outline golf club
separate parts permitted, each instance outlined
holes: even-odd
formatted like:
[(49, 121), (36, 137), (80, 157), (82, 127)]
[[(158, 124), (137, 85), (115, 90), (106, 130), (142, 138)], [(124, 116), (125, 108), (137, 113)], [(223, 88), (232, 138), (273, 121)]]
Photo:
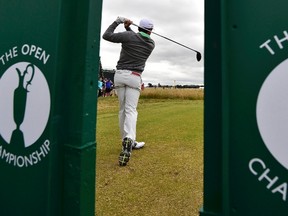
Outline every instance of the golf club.
[(202, 57), (200, 52), (191, 48), (180, 43), (169, 38), (159, 34), (148, 29), (146, 29), (137, 25), (133, 23), (130, 25), (133, 25), (139, 28), (141, 28), (152, 33), (165, 39), (175, 43), (179, 45), (195, 52), (196, 52), (196, 57), (197, 61), (200, 61)]

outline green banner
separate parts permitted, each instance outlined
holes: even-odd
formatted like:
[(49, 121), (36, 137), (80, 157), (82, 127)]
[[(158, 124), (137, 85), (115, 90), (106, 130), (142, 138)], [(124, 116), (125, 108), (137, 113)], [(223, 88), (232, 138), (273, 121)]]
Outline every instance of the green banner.
[[(211, 28), (205, 34), (205, 80), (205, 106), (212, 104), (217, 106), (205, 108), (205, 133), (205, 168), (204, 205), (201, 215), (208, 215), (275, 216), (287, 216), (288, 208), (287, 202), (288, 154), (288, 119), (287, 115), (288, 99), (286, 92), (288, 79), (288, 35), (286, 6), (288, 6), (288, 2), (283, 0), (275, 2), (267, 1), (222, 1), (214, 2), (214, 10), (209, 6), (210, 2), (206, 0), (206, 29)], [(208, 35), (212, 29), (217, 29), (213, 35)], [(213, 59), (218, 54), (218, 62)], [(213, 82), (211, 77), (219, 77)], [(219, 149), (212, 153), (213, 148)], [(221, 121), (215, 123), (216, 118)], [(217, 185), (213, 185), (216, 181)]]
[(0, 215), (11, 216), (22, 215), (27, 216), (88, 215), (95, 216), (95, 199), (96, 119), (97, 87), (99, 60), (99, 49), (102, 1), (94, 0), (49, 0), (7, 1), (0, 2), (0, 11), (1, 15), (0, 24), (1, 28), (0, 55), (0, 168), (1, 172), (0, 183)]

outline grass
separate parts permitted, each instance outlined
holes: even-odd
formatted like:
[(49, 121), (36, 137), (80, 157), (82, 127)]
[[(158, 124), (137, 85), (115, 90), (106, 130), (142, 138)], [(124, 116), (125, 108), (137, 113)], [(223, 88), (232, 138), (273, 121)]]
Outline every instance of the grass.
[(153, 99), (160, 99), (158, 98), (165, 99), (174, 99), (193, 100), (202, 100), (204, 96), (204, 90), (202, 89), (196, 89), (188, 88), (184, 89), (166, 88), (145, 88), (145, 89), (141, 94), (141, 98)]
[(118, 126), (118, 102), (116, 97), (99, 98), (98, 105), (97, 130), (97, 147), (96, 216), (125, 215), (144, 215), (155, 216), (159, 215), (180, 216), (184, 215), (194, 216), (199, 215), (198, 211), (203, 203), (203, 123), (203, 100), (181, 99), (174, 97), (174, 99), (164, 99), (160, 96), (156, 99), (143, 96), (147, 89), (145, 89), (139, 101), (138, 109), (137, 140), (146, 142), (145, 148), (138, 150), (134, 150), (131, 159), (126, 167), (119, 167), (118, 162), (118, 158), (121, 147), (121, 143)]

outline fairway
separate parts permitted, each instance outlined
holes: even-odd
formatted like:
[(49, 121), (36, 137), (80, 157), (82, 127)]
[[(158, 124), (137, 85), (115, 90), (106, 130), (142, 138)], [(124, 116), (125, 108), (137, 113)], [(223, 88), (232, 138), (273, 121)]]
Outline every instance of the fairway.
[(155, 99), (140, 99), (138, 107), (137, 140), (146, 142), (145, 148), (138, 150), (133, 150), (131, 159), (126, 167), (119, 167), (118, 162), (118, 158), (121, 148), (121, 141), (118, 126), (118, 102), (116, 97), (110, 97), (106, 98), (99, 98), (98, 103), (97, 131), (97, 146), (96, 201), (96, 216), (125, 215), (146, 215), (152, 216), (156, 215), (171, 216), (175, 215), (180, 216), (184, 215), (193, 216), (199, 215), (198, 211), (203, 203), (203, 144), (203, 100)]

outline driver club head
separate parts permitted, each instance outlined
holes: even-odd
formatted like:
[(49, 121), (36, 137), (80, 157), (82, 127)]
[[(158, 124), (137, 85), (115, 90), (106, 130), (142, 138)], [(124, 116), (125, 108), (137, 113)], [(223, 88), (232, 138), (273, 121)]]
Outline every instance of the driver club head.
[(200, 61), (202, 57), (200, 52), (198, 52), (197, 51), (196, 56), (197, 61)]

